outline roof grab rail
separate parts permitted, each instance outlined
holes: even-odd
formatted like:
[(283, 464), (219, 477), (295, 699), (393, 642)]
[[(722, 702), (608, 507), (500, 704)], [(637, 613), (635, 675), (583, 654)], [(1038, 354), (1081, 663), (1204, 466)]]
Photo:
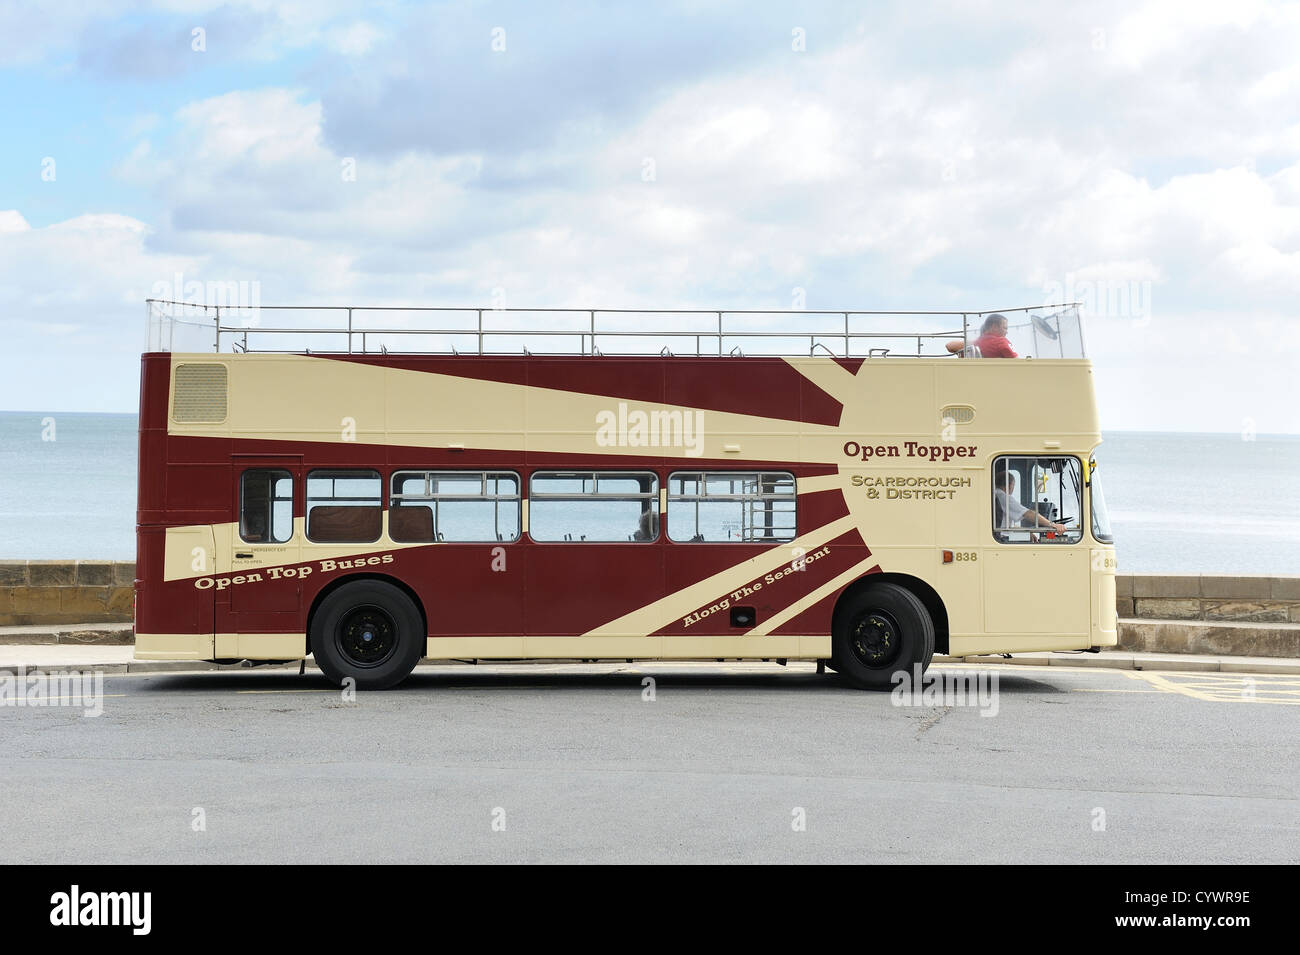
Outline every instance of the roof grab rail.
[[(316, 354), (370, 353), (368, 335), (377, 335), (394, 343), (381, 349), (386, 356), (407, 351), (458, 355), (511, 353), (519, 341), (532, 335), (580, 337), (579, 355), (656, 355), (647, 344), (695, 339), (695, 355), (727, 356), (726, 338), (762, 341), (757, 354), (839, 357), (831, 342), (843, 343), (845, 356), (866, 353), (872, 340), (917, 340), (916, 348), (901, 347), (897, 357), (938, 357), (945, 353), (926, 354), (926, 345), (961, 337), (965, 345), (990, 311), (960, 312), (739, 309), (734, 311), (691, 309), (497, 309), (454, 307), (366, 306), (367, 326), (375, 316), (385, 326), (384, 316), (411, 312), (416, 319), (399, 327), (357, 328), (358, 311), (353, 307), (256, 306), (265, 316), (293, 313), (296, 318), (285, 327), (246, 327), (225, 317), (243, 314), (246, 307), (148, 299), (150, 342), (167, 350), (180, 347), (182, 335), (189, 335), (186, 345), (203, 341), (202, 329), (207, 328), (206, 349), (244, 354), (262, 351)], [(1035, 332), (1042, 353), (1053, 352), (1062, 357), (1086, 352), (1078, 302), (1000, 309), (1018, 329), (1017, 317)], [(522, 329), (485, 328), (488, 314), (528, 314), (528, 324)], [(809, 331), (808, 317), (821, 315), (829, 322), (822, 331)], [(685, 329), (662, 321), (668, 314), (692, 319)], [(958, 332), (931, 330), (955, 318), (961, 318)], [(554, 349), (547, 345), (540, 354), (572, 354), (571, 346)], [(617, 318), (621, 324), (602, 329), (596, 319)], [(854, 318), (871, 319), (865, 330), (854, 330)], [(892, 348), (871, 351), (871, 355), (895, 357)], [(716, 320), (710, 330), (699, 323), (702, 316)], [(732, 356), (748, 356), (741, 345), (729, 351)], [(657, 354), (677, 356), (672, 344)], [(574, 315), (585, 319), (581, 327), (571, 326)], [(733, 317), (746, 324), (729, 329)], [(605, 339), (609, 352), (598, 346), (597, 339)], [(519, 349), (524, 356), (533, 354), (528, 346)], [(266, 335), (284, 335), (287, 339), (268, 339)], [(540, 320), (533, 312), (547, 313)], [(273, 347), (282, 340), (288, 347)], [(464, 351), (459, 342), (469, 340)]]

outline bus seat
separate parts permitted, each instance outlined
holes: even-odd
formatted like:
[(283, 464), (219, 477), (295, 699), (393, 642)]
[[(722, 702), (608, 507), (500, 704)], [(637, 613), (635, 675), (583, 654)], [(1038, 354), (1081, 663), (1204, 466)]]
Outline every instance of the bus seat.
[(307, 526), (307, 535), (310, 540), (329, 542), (372, 542), (379, 540), (382, 520), (380, 506), (344, 506), (318, 505), (309, 511)]
[(390, 536), (394, 541), (409, 542), (430, 542), (434, 541), (432, 508), (426, 505), (403, 505), (389, 510), (389, 526)]

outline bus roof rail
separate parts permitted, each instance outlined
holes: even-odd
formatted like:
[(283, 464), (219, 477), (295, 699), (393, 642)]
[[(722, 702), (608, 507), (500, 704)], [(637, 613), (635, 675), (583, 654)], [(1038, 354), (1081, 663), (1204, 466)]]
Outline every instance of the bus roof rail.
[(1041, 358), (1081, 358), (1086, 356), (1079, 303), (968, 311), (579, 308), (408, 307), (404, 306), (266, 306), (257, 301), (209, 303), (148, 299), (149, 351), (321, 354), (573, 355), (720, 356), (806, 356), (823, 353), (833, 357), (957, 357), (979, 353), (974, 347), (986, 319), (998, 314), (1007, 318), (1009, 340), (1019, 356)]

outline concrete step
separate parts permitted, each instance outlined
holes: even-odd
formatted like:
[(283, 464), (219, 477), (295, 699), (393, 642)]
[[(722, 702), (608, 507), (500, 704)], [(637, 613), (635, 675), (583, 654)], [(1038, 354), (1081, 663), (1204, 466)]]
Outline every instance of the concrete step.
[(132, 622), (117, 623), (93, 623), (14, 626), (0, 627), (0, 645), (89, 645), (130, 646), (135, 643)]
[(1207, 672), (1300, 675), (1300, 659), (1268, 657), (1224, 656), (1178, 653), (1146, 653), (1107, 649), (1098, 653), (1059, 651), (1035, 653), (1018, 653), (1009, 658), (993, 655), (961, 657), (934, 656), (934, 664), (963, 664), (1115, 669), (1161, 672)]
[(1300, 657), (1300, 623), (1270, 622), (1217, 621), (1149, 618), (1124, 618), (1119, 621), (1119, 650), (1153, 653), (1292, 658)]

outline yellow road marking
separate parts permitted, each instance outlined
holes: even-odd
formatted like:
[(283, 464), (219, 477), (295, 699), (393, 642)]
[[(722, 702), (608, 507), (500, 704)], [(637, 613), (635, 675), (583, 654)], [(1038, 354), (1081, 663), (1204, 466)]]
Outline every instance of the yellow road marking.
[(1146, 682), (1158, 690), (1181, 695), (1208, 702), (1237, 702), (1300, 705), (1300, 696), (1294, 698), (1284, 695), (1296, 692), (1287, 688), (1295, 681), (1291, 679), (1271, 680), (1265, 675), (1235, 674), (1198, 674), (1182, 678), (1175, 674), (1162, 674), (1145, 671), (1120, 671), (1130, 678)]
[(1084, 688), (1076, 688), (1070, 691), (1073, 692), (1116, 693), (1145, 694), (1155, 694), (1160, 695), (1162, 691), (1153, 689), (1149, 690), (1125, 689)]

